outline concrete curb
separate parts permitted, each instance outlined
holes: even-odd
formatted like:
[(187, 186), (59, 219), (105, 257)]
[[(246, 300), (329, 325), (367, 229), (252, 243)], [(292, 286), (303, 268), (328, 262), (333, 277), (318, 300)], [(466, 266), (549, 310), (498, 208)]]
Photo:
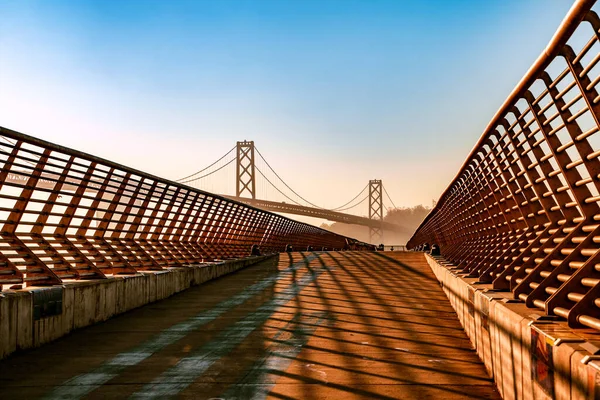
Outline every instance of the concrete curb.
[(143, 272), (135, 275), (111, 277), (103, 280), (75, 281), (52, 287), (30, 287), (25, 289), (0, 293), (0, 360), (15, 352), (40, 346), (64, 336), (73, 330), (92, 325), (128, 311), (166, 298), (192, 287), (272, 258), (279, 258), (278, 254), (173, 268), (160, 271)]
[(474, 278), (469, 278), (458, 269), (441, 258), (424, 254), (427, 260), (458, 316), (476, 351), (504, 399), (560, 399), (579, 400), (600, 398), (600, 332), (589, 329), (570, 329), (565, 322), (548, 318), (543, 312), (526, 307), (522, 302), (514, 300), (512, 293), (494, 291), (491, 284), (481, 284)]

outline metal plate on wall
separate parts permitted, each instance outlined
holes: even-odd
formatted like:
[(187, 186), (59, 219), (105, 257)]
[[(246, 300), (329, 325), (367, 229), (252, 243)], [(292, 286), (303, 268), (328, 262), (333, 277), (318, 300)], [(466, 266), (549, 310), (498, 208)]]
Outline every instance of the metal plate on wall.
[(62, 314), (63, 294), (63, 287), (53, 287), (51, 288), (46, 288), (33, 291), (33, 321), (48, 317)]

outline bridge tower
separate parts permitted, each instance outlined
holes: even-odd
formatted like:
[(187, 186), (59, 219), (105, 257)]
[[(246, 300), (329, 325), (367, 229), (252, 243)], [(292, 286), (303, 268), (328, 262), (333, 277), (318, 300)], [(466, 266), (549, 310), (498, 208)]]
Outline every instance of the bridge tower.
[(253, 141), (245, 141), (237, 142), (236, 182), (236, 197), (245, 197), (255, 199), (256, 197), (255, 172), (255, 149)]
[(383, 230), (382, 226), (383, 220), (383, 199), (382, 180), (369, 180), (369, 218), (380, 221), (379, 227), (369, 227), (369, 232), (370, 242), (374, 244), (380, 244), (383, 240)]

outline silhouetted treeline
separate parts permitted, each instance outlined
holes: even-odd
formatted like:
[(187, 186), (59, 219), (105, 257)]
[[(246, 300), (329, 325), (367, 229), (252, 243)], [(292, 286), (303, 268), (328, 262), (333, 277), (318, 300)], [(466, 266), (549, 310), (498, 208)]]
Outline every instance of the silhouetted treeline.
[(389, 209), (384, 218), (384, 221), (407, 227), (413, 232), (424, 219), (431, 210), (431, 208), (422, 205), (418, 205), (413, 207), (406, 207), (394, 209)]
[[(403, 207), (395, 209), (389, 209), (384, 217), (384, 221), (405, 227), (410, 233), (405, 235), (393, 232), (384, 231), (384, 243), (391, 245), (404, 245), (409, 240), (411, 235), (431, 210), (431, 208), (422, 205), (418, 205), (413, 207)], [(323, 228), (339, 234), (351, 237), (366, 242), (370, 242), (369, 235), (369, 228), (364, 226), (345, 224), (336, 222), (330, 224), (324, 223), (320, 226)]]

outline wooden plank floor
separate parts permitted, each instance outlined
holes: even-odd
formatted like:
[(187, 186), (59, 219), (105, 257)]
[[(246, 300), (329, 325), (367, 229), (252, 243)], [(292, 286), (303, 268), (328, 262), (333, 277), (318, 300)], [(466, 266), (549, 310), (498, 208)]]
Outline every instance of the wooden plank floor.
[(279, 263), (266, 262), (77, 332), (44, 347), (13, 356), (0, 362), (0, 399), (51, 398), (58, 399), (145, 398), (236, 399), (495, 399), (499, 396), (422, 254), (405, 252), (383, 253), (336, 252), (282, 254)]

